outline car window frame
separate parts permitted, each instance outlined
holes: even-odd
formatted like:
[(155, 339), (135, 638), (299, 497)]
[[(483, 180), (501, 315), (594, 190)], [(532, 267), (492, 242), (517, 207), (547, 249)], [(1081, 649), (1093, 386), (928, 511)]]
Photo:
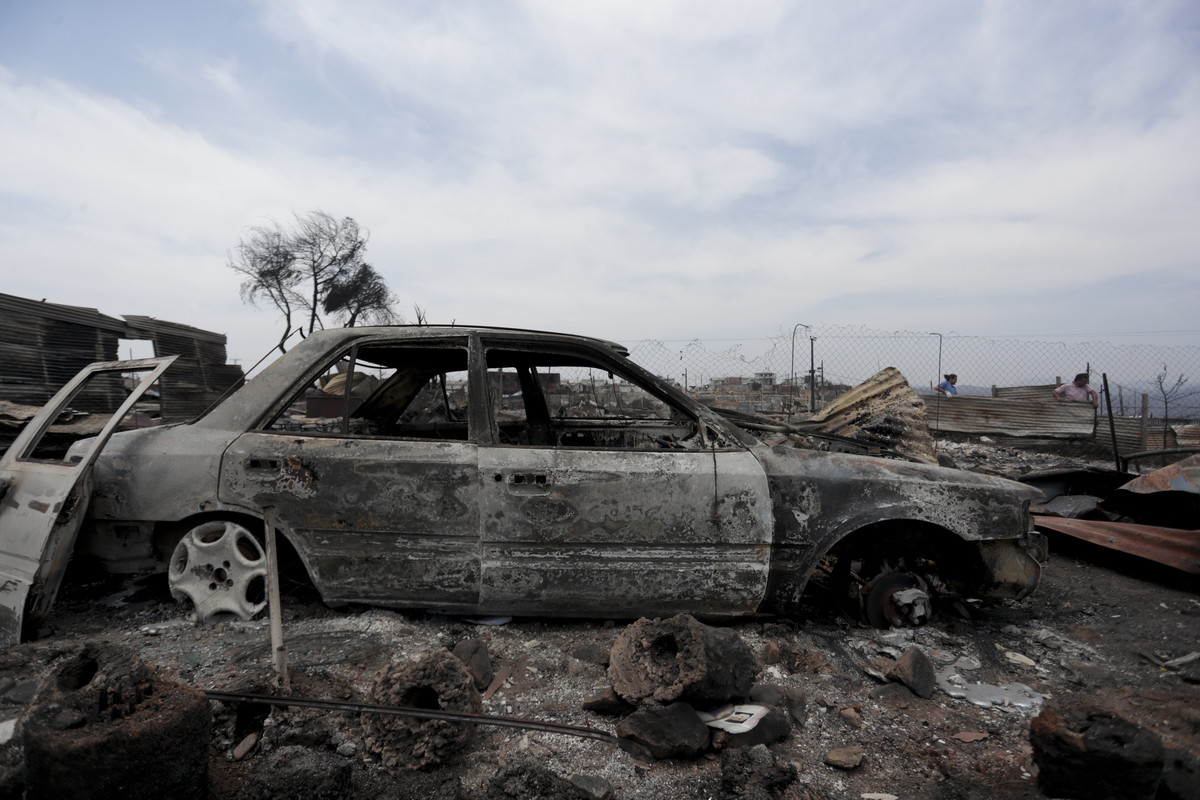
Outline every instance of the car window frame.
[(346, 430), (347, 422), (348, 394), (352, 388), (351, 381), (346, 382), (345, 404), (341, 420), (342, 428), (338, 432), (316, 431), (292, 431), (271, 429), (276, 422), (308, 387), (343, 358), (349, 358), (352, 370), (357, 361), (360, 347), (394, 347), (398, 349), (459, 349), (467, 352), (467, 387), (467, 441), (472, 443), (474, 426), (471, 411), (475, 391), (471, 377), (472, 351), (472, 336), (465, 334), (455, 336), (419, 337), (390, 337), (386, 335), (370, 335), (344, 342), (313, 359), (312, 365), (302, 372), (275, 400), (248, 430), (248, 432), (290, 436), (315, 436), (326, 438), (419, 441), (434, 441), (423, 437), (409, 436), (374, 436), (351, 433)]

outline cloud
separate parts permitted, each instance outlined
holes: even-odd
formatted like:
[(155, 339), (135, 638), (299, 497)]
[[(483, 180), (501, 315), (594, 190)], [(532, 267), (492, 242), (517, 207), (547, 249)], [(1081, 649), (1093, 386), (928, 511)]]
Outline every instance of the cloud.
[(139, 93), (120, 83), (92, 90), (85, 81), (0, 71), (0, 253), (8, 263), (39, 264), (7, 290), (101, 308), (106, 313), (144, 313), (234, 333), (243, 359), (274, 341), (274, 315), (242, 307), (225, 256), (245, 226), (316, 208), (354, 217), (372, 232), (369, 256), (403, 299), (429, 308), (434, 320), (578, 329), (601, 336), (761, 336), (800, 319), (923, 328), (944, 320), (946, 308), (969, 309), (968, 324), (1008, 325), (1017, 306), (1034, 322), (1061, 297), (1084, 291), (1116, 319), (1124, 299), (1140, 310), (1154, 306), (1151, 293), (1105, 299), (1102, 287), (1130, 287), (1138, 274), (1154, 274), (1164, 287), (1162, 325), (1180, 327), (1186, 275), (1194, 268), (1200, 193), (1197, 16), (1185, 3), (1139, 8), (1101, 4), (1084, 13), (1058, 4), (929, 2), (880, 10), (876, 3), (694, 2), (567, 4), (543, 0), (434, 4), (270, 0), (260, 4), (259, 39), (181, 51), (148, 47), (143, 61), (171, 91)]

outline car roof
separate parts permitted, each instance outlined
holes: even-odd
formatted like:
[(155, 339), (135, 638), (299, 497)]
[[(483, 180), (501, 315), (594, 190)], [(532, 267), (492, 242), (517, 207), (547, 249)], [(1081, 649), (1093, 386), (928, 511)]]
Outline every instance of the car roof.
[(630, 354), (625, 345), (599, 338), (566, 333), (519, 328), (473, 325), (453, 325), (412, 325), (368, 326), (328, 329), (310, 334), (309, 338), (316, 337), (338, 341), (371, 336), (400, 334), (406, 338), (438, 338), (450, 335), (463, 335), (475, 332), (490, 334), (513, 335), (524, 338), (536, 339), (540, 337), (552, 338), (556, 340), (572, 340), (604, 347), (626, 358)]

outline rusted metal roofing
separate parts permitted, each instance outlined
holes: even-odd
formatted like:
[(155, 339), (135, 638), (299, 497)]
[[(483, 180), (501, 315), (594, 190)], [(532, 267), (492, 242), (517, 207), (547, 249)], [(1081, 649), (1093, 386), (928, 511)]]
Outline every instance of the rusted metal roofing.
[(1191, 574), (1200, 574), (1200, 530), (1184, 530), (1129, 523), (1056, 518), (1034, 515), (1036, 527), (1068, 535), (1101, 546), (1164, 564)]
[(1024, 437), (1071, 438), (1092, 437), (1096, 427), (1096, 414), (1090, 403), (1067, 403), (1050, 400), (1047, 393), (1046, 400), (1012, 400), (1000, 398), (958, 395), (952, 398), (944, 398), (938, 394), (921, 396), (927, 406), (926, 413), (932, 431), (971, 434), (993, 434)]
[(1150, 494), (1158, 492), (1182, 492), (1192, 494), (1200, 494), (1200, 454), (1196, 454), (1143, 476), (1140, 476), (1120, 487), (1121, 490), (1143, 494)]

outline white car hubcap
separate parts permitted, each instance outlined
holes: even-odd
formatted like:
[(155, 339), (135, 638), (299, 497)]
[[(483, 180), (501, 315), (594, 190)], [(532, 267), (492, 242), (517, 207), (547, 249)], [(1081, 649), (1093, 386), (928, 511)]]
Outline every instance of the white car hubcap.
[(232, 521), (215, 521), (200, 525), (187, 533), (175, 548), (169, 568), (169, 583), (172, 595), (178, 600), (191, 599), (200, 622), (207, 621), (220, 614), (232, 614), (243, 620), (250, 620), (266, 606), (266, 558), (261, 546), (245, 527)]

